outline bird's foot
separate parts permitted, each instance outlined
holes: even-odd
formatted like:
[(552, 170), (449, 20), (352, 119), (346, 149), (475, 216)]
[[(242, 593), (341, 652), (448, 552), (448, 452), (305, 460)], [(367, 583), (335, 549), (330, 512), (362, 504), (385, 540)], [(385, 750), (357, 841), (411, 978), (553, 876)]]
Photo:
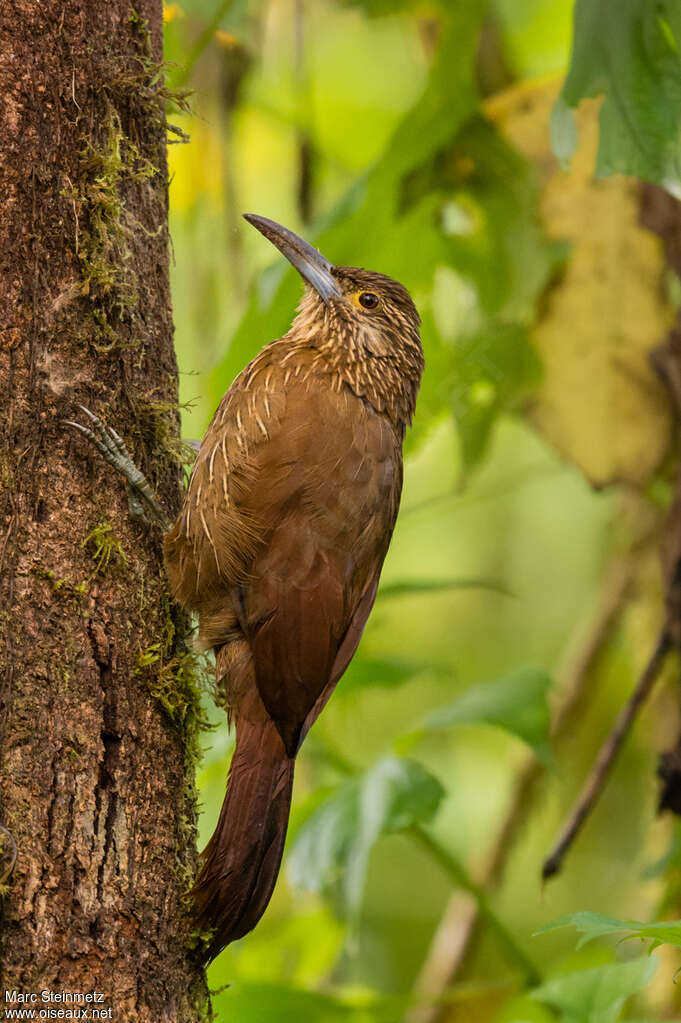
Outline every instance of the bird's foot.
[(102, 456), (126, 481), (130, 514), (133, 519), (147, 519), (147, 512), (167, 530), (170, 524), (167, 516), (157, 499), (149, 482), (133, 460), (121, 436), (111, 427), (105, 425), (101, 419), (84, 406), (78, 406), (89, 421), (89, 427), (74, 421), (64, 421), (66, 425), (75, 428), (95, 446)]

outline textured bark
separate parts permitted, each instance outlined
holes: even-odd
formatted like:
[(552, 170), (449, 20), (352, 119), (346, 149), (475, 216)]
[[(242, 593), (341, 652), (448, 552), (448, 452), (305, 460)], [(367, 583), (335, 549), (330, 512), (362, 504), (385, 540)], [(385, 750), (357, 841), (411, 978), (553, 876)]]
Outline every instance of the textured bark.
[(182, 896), (194, 871), (195, 816), (191, 748), (196, 722), (196, 698), (190, 676), (186, 621), (170, 604), (162, 568), (159, 531), (130, 520), (124, 488), (114, 474), (63, 420), (79, 417), (78, 402), (102, 414), (119, 430), (171, 512), (179, 506), (177, 388), (168, 281), (167, 182), (161, 55), (161, 0), (61, 0), (2, 0), (0, 15), (0, 819), (0, 881), (9, 866), (12, 838), (17, 848), (15, 871), (5, 880), (0, 941), (0, 1006), (6, 991), (101, 992), (114, 1020), (187, 1021), (202, 1018), (206, 1005), (204, 981), (188, 950), (192, 939)]

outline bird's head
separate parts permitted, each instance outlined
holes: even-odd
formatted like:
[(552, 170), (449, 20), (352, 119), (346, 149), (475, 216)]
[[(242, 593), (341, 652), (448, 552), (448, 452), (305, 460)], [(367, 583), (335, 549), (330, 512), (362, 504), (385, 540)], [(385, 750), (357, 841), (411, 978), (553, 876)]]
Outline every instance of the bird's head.
[(290, 230), (267, 218), (246, 213), (244, 218), (273, 243), (299, 272), (308, 286), (301, 306), (299, 319), (310, 328), (315, 322), (331, 327), (347, 343), (370, 358), (396, 359), (403, 355), (410, 356), (420, 378), (422, 359), (419, 331), (420, 317), (407, 289), (396, 281), (382, 274), (358, 268), (333, 265), (315, 248)]

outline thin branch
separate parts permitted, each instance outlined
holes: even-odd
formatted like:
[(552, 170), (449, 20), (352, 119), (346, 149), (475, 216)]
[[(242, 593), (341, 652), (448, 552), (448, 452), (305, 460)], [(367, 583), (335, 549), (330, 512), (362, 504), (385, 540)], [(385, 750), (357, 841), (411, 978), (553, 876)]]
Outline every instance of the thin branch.
[(558, 873), (566, 854), (602, 792), (608, 775), (622, 745), (629, 733), (639, 711), (645, 702), (658, 678), (667, 656), (673, 645), (669, 632), (666, 625), (660, 635), (654, 651), (632, 694), (620, 713), (611, 731), (600, 749), (591, 772), (585, 783), (574, 807), (561, 834), (543, 865), (542, 878), (546, 880)]

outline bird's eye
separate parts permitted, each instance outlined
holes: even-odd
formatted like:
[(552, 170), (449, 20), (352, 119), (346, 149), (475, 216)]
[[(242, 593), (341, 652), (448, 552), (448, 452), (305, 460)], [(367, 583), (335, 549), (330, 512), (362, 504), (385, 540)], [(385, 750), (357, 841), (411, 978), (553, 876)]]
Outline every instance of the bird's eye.
[(375, 293), (369, 292), (363, 292), (359, 294), (358, 300), (361, 306), (366, 309), (376, 309), (379, 303), (379, 298)]

